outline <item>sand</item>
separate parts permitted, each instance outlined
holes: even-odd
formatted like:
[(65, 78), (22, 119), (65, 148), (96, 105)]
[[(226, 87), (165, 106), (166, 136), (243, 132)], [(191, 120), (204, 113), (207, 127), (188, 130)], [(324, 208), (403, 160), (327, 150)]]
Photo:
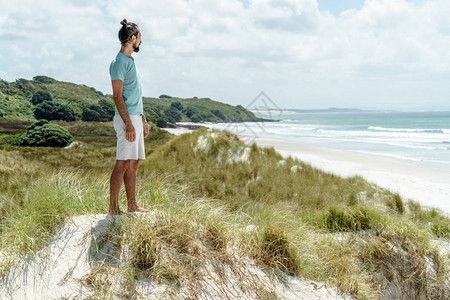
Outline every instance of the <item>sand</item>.
[(399, 193), (404, 198), (414, 200), (424, 206), (438, 208), (448, 215), (450, 214), (450, 172), (446, 171), (408, 164), (391, 159), (358, 154), (297, 143), (293, 143), (276, 140), (258, 138), (254, 140), (259, 146), (268, 147), (274, 147), (281, 155), (294, 157), (324, 171), (344, 177), (349, 177), (357, 175), (361, 176), (367, 180), (376, 184), (393, 192)]
[[(0, 299), (88, 299), (98, 299), (99, 293), (95, 294), (95, 287), (88, 282), (109, 286), (114, 295), (108, 295), (107, 299), (124, 299), (133, 294), (126, 279), (126, 274), (122, 265), (126, 260), (116, 240), (110, 237), (111, 232), (116, 233), (127, 219), (121, 216), (110, 216), (102, 214), (71, 217), (64, 225), (59, 228), (49, 244), (32, 257), (23, 257), (23, 261), (17, 266), (12, 268), (5, 278), (0, 279)], [(313, 281), (297, 276), (285, 276), (286, 284), (281, 283), (270, 277), (251, 260), (245, 260), (239, 267), (239, 274), (243, 274), (249, 281), (246, 285), (251, 289), (253, 284), (264, 287), (273, 292), (281, 299), (312, 299), (337, 300), (354, 299), (353, 297), (342, 293), (335, 288), (326, 287), (323, 283)], [(225, 271), (225, 280), (222, 272), (217, 273), (209, 260), (205, 259), (204, 268), (199, 272), (202, 276), (198, 298), (215, 300), (224, 299), (260, 299), (237, 288), (243, 283), (241, 276), (236, 277), (234, 273)], [(157, 282), (149, 278), (139, 276), (135, 282), (136, 292), (145, 299), (168, 299), (165, 295), (166, 289), (171, 290), (169, 286)], [(190, 285), (179, 287), (176, 299), (188, 299)], [(157, 213), (152, 211), (147, 214), (137, 214), (136, 216), (155, 218)], [(100, 273), (96, 267), (108, 267)]]
[[(265, 147), (274, 147), (278, 153), (286, 157), (291, 156), (299, 159), (321, 170), (344, 177), (349, 177), (358, 175), (379, 186), (387, 189), (395, 193), (399, 193), (403, 198), (414, 200), (427, 207), (441, 209), (446, 215), (450, 215), (450, 171), (439, 170), (405, 163), (392, 159), (353, 153), (338, 150), (319, 147), (299, 143), (285, 142), (280, 140), (259, 138), (253, 139), (243, 136), (239, 136), (243, 141), (252, 143), (255, 142), (260, 146)], [(185, 128), (166, 129), (176, 135), (191, 132), (192, 130)]]

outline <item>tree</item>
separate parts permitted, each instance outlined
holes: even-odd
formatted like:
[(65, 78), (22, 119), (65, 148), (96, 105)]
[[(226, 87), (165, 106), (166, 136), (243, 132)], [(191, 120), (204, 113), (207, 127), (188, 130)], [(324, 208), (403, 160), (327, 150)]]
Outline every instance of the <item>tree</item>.
[(182, 116), (179, 111), (179, 110), (171, 106), (170, 108), (165, 110), (164, 113), (167, 117), (171, 118), (176, 122), (173, 122), (173, 123), (181, 121), (182, 117)]
[(172, 108), (174, 108), (180, 111), (183, 110), (183, 105), (178, 101), (174, 102), (172, 102), (170, 106)]
[(188, 106), (185, 113), (187, 117), (191, 118), (191, 116), (195, 114), (195, 113), (194, 109), (191, 109), (193, 108)]
[(223, 120), (226, 120), (226, 118), (222, 112), (218, 110), (211, 110), (213, 111), (211, 112), (219, 118)]
[(160, 117), (156, 120), (156, 125), (160, 128), (165, 128), (167, 126), (167, 122), (164, 118)]
[(51, 124), (46, 120), (39, 120), (28, 127), (26, 132), (22, 135), (19, 142), (21, 146), (42, 147), (46, 146), (55, 147), (64, 147), (72, 143), (73, 139), (72, 135), (64, 128), (56, 124)]
[(74, 111), (71, 107), (66, 104), (62, 103), (58, 101), (45, 101), (35, 106), (34, 114), (37, 119), (55, 120), (70, 121), (76, 121), (76, 115)]
[(85, 121), (89, 121), (100, 122), (102, 118), (102, 117), (98, 110), (101, 109), (99, 106), (95, 105), (91, 105), (83, 107), (82, 112), (82, 120)]
[(192, 122), (196, 122), (196, 123), (201, 121), (200, 117), (196, 116), (198, 115), (194, 115), (190, 118)]
[(103, 111), (104, 112), (103, 117), (103, 118), (105, 122), (114, 120), (113, 119), (115, 114), (115, 106), (113, 103), (113, 102), (105, 100), (106, 99), (101, 99), (99, 102), (99, 104)]
[(37, 105), (45, 101), (53, 101), (53, 99), (52, 94), (45, 90), (40, 90), (36, 92), (35, 92), (32, 97), (31, 102), (33, 105)]
[(167, 98), (172, 98), (174, 97), (167, 95), (163, 94), (159, 96), (160, 99)]
[(56, 80), (50, 77), (44, 76), (40, 76), (42, 75), (33, 77), (33, 80), (36, 81), (41, 82), (39, 83), (50, 84), (56, 82)]
[(102, 99), (103, 100), (100, 100), (98, 104), (94, 104), (87, 106), (83, 107), (82, 114), (82, 120), (84, 121), (107, 122), (112, 120), (114, 116), (115, 112), (114, 104), (106, 100)]

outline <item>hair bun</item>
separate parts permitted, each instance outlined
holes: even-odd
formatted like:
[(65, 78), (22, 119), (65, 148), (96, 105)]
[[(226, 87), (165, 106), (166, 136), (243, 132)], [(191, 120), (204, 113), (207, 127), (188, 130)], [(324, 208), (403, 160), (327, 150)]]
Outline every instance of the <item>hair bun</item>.
[(127, 21), (128, 20), (124, 19), (120, 22), (121, 25), (126, 26), (127, 25)]

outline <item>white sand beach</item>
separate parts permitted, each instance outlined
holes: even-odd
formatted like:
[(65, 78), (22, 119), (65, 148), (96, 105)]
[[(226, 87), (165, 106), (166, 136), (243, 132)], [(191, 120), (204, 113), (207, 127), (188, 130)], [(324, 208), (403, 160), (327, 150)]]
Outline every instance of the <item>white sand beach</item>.
[(442, 170), (435, 169), (404, 163), (391, 159), (358, 154), (297, 143), (292, 143), (276, 140), (258, 138), (254, 141), (260, 146), (267, 147), (274, 147), (281, 155), (294, 157), (324, 171), (345, 177), (359, 175), (367, 180), (391, 191), (399, 193), (403, 198), (415, 200), (421, 204), (421, 205), (440, 209), (450, 215), (450, 172)]
[[(450, 216), (450, 172), (442, 170), (434, 169), (405, 163), (392, 159), (353, 153), (338, 150), (319, 147), (298, 143), (294, 143), (271, 139), (256, 138), (251, 140), (263, 147), (274, 147), (281, 155), (294, 157), (324, 171), (345, 177), (349, 177), (357, 175), (361, 176), (367, 180), (376, 184), (393, 192), (399, 193), (403, 198), (415, 200), (424, 206), (438, 208)], [(191, 132), (190, 129), (183, 128), (165, 129), (176, 135)], [(241, 136), (239, 137), (247, 142), (249, 137)]]

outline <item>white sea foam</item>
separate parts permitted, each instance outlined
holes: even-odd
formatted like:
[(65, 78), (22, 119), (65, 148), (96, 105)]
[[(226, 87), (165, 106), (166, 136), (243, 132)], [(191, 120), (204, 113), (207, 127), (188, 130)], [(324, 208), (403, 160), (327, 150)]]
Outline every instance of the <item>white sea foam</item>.
[[(372, 115), (367, 117), (361, 117), (357, 120), (337, 114), (332, 116), (325, 115), (314, 117), (302, 115), (298, 120), (295, 115), (289, 116), (287, 120), (283, 120), (279, 122), (255, 123), (251, 122), (227, 124), (210, 124), (206, 126), (222, 129), (227, 129), (231, 131), (229, 127), (234, 127), (234, 132), (239, 135), (260, 138), (278, 139), (290, 142), (309, 143), (316, 145), (372, 155), (379, 155), (410, 162), (446, 169), (450, 169), (450, 128), (446, 128), (445, 119), (434, 120), (432, 115), (430, 119), (425, 120), (420, 116), (415, 119), (414, 115), (406, 115), (405, 119), (394, 120), (389, 116)], [(382, 122), (390, 125), (382, 126)], [(414, 124), (419, 124), (415, 129)], [(427, 128), (429, 126), (437, 129)]]
[(369, 130), (382, 131), (402, 132), (421, 132), (440, 133), (445, 133), (445, 129), (424, 129), (404, 128), (387, 128), (375, 126), (369, 126), (368, 128)]
[(403, 160), (415, 161), (418, 162), (423, 161), (423, 160), (411, 157), (401, 155), (397, 154), (387, 153), (380, 152), (366, 151), (360, 150), (355, 152), (367, 155), (371, 155), (387, 157)]

